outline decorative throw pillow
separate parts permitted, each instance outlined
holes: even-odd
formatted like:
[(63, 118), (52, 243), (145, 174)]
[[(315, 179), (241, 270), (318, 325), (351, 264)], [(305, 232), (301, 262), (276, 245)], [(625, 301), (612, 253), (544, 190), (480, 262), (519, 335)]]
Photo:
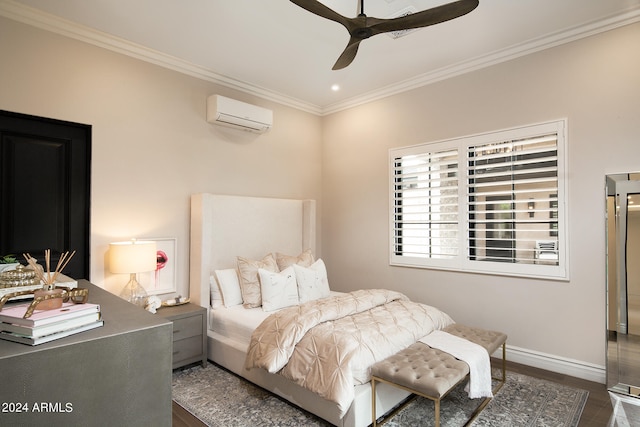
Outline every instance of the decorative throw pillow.
[(262, 303), (260, 285), (258, 273), (259, 268), (274, 272), (279, 272), (276, 261), (272, 254), (268, 254), (260, 261), (252, 260), (241, 257), (237, 257), (238, 271), (240, 281), (240, 285), (244, 308), (251, 308), (260, 307)]
[(223, 270), (216, 270), (215, 272), (223, 303), (225, 307), (232, 307), (243, 303), (240, 286), (236, 269), (225, 269)]
[(215, 275), (216, 274), (212, 274), (209, 279), (210, 293), (210, 305), (212, 309), (218, 308), (223, 306), (222, 294), (221, 294), (219, 285)]
[(276, 259), (279, 270), (281, 271), (294, 264), (300, 265), (304, 267), (309, 267), (314, 261), (314, 257), (311, 251), (311, 249), (307, 249), (297, 256), (292, 256), (279, 253), (276, 253)]
[(258, 271), (260, 279), (262, 296), (262, 307), (264, 311), (273, 311), (282, 308), (292, 306), (298, 304), (298, 290), (294, 271), (293, 267), (289, 267), (279, 273), (272, 272), (261, 268)]
[(294, 270), (298, 287), (299, 301), (301, 303), (327, 297), (330, 295), (330, 289), (327, 274), (326, 267), (322, 259), (319, 259), (308, 268), (306, 268), (295, 264), (292, 266)]

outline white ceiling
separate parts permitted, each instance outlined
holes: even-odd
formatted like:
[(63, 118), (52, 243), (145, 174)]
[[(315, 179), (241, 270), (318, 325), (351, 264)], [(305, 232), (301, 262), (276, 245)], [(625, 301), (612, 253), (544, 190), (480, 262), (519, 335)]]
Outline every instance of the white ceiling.
[[(363, 41), (354, 62), (344, 70), (332, 71), (332, 66), (346, 45), (349, 37), (345, 27), (314, 15), (286, 0), (0, 0), (1, 15), (131, 55), (190, 74), (253, 93), (319, 114), (324, 114), (516, 57), (640, 20), (640, 0), (481, 0), (477, 9), (458, 19), (418, 30), (396, 40), (383, 33)], [(385, 18), (411, 5), (421, 11), (451, 0), (366, 0), (365, 13), (369, 16)], [(322, 0), (324, 4), (345, 16), (354, 17), (358, 12), (358, 0)], [(337, 92), (330, 90), (335, 83), (342, 89)]]

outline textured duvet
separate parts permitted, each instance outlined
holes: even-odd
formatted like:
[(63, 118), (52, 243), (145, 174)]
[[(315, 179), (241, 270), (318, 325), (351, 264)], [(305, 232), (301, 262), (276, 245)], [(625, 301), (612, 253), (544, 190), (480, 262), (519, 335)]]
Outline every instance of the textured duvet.
[(370, 378), (370, 366), (407, 347), (434, 330), (441, 329), (454, 322), (448, 315), (433, 307), (410, 301), (401, 293), (380, 289), (376, 290), (361, 290), (342, 295), (312, 301), (276, 312), (263, 321), (253, 333), (245, 364), (246, 369), (262, 368), (272, 373), (278, 373), (328, 400), (338, 404), (342, 416), (348, 409), (354, 397), (354, 385), (366, 383)]

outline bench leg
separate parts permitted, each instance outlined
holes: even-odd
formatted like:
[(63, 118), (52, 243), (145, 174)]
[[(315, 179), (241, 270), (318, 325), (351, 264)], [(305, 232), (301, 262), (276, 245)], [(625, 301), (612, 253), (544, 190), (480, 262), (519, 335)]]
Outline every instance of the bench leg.
[(493, 377), (492, 375), (492, 379), (498, 380), (498, 384), (496, 386), (493, 390), (494, 395), (497, 391), (499, 391), (506, 381), (506, 343), (505, 341), (502, 345), (502, 353), (501, 374), (501, 378)]
[(502, 345), (502, 381), (505, 382), (506, 380), (506, 340)]
[[(372, 405), (372, 420), (371, 427), (377, 427), (381, 426), (392, 418), (403, 409), (417, 397), (420, 396), (433, 400), (435, 399), (429, 396), (417, 394), (415, 391), (400, 385), (372, 376), (371, 379)], [(392, 386), (408, 391), (410, 394), (387, 414), (381, 414), (381, 421), (377, 423), (376, 392), (376, 388), (379, 383), (386, 383)]]
[(440, 427), (440, 400), (439, 398), (435, 400), (434, 399), (435, 407), (434, 411), (435, 413), (435, 427)]
[[(492, 375), (492, 379), (494, 379), (498, 381), (497, 385), (491, 390), (494, 395), (502, 388), (506, 381), (506, 340), (502, 345), (502, 351), (501, 378), (497, 378)], [(465, 425), (467, 425), (473, 421), (482, 411), (491, 400), (493, 398), (485, 398), (483, 401), (476, 409)]]

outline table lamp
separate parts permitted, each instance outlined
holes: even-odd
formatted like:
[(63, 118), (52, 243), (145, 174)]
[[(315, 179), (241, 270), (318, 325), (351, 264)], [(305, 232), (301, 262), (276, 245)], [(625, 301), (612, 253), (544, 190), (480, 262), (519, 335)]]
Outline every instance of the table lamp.
[(130, 274), (130, 280), (123, 289), (119, 296), (124, 299), (139, 306), (144, 307), (147, 297), (147, 293), (137, 280), (137, 273), (152, 271), (156, 270), (157, 256), (156, 242), (152, 241), (139, 241), (134, 239), (130, 241), (110, 243), (109, 259), (111, 272), (121, 274)]

